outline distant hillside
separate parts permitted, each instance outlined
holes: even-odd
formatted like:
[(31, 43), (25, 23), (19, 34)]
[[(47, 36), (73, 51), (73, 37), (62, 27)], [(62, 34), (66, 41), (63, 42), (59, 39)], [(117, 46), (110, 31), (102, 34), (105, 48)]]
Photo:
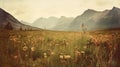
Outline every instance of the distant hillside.
[(82, 29), (81, 25), (82, 26), (83, 23), (85, 28), (86, 26), (87, 30), (96, 30), (109, 29), (116, 28), (120, 28), (120, 9), (116, 7), (114, 7), (110, 10), (101, 11), (97, 11), (90, 9), (86, 10), (82, 15), (76, 17), (70, 25), (69, 24), (68, 30), (73, 31), (83, 30)]
[(61, 16), (60, 18), (54, 17), (44, 18), (40, 18), (38, 19), (33, 23), (30, 25), (44, 29), (55, 30), (64, 30), (68, 27), (70, 23), (73, 19), (72, 17), (67, 17)]
[(57, 26), (55, 26), (51, 29), (53, 30), (66, 31), (67, 31), (67, 29), (70, 24), (73, 20), (75, 18), (71, 17), (66, 17), (62, 16), (61, 19), (60, 17), (56, 25)]
[(44, 29), (50, 29), (54, 27), (57, 23), (58, 22), (58, 18), (54, 17), (51, 17), (47, 18), (40, 18), (33, 22), (31, 25), (37, 27)]
[(27, 25), (23, 24), (15, 18), (10, 14), (4, 10), (0, 8), (0, 29), (4, 29), (15, 30), (21, 30), (19, 29), (28, 30), (39, 30), (39, 28), (34, 27)]

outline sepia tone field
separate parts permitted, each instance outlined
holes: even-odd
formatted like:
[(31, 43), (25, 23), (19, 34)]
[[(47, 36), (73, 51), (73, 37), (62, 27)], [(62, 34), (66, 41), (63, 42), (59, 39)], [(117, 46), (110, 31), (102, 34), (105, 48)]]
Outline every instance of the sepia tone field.
[(0, 67), (120, 67), (120, 32), (119, 30), (111, 31), (101, 31), (83, 32), (71, 32), (53, 31), (43, 31), (45, 30), (37, 31), (2, 31), (1, 29), (0, 34)]

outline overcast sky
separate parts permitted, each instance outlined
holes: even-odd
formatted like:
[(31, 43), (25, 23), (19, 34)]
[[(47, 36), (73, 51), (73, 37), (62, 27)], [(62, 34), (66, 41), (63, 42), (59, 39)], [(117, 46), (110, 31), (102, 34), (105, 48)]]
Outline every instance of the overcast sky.
[(105, 10), (106, 9), (110, 9), (114, 6), (119, 7), (120, 9), (120, 0), (0, 0), (0, 7), (2, 8), (13, 15), (14, 16), (19, 20), (23, 20), (31, 23), (40, 17), (46, 17), (53, 16), (57, 17), (64, 16), (71, 17), (75, 17), (82, 14), (85, 10), (89, 9), (93, 9), (99, 11)]

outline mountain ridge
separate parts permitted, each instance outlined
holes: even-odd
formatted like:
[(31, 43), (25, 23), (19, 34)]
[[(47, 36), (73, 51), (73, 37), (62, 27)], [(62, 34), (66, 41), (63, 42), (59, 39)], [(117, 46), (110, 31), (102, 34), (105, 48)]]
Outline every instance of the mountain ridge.
[[(30, 26), (28, 25), (26, 25), (17, 20), (16, 18), (9, 13), (4, 10), (5, 9), (0, 8), (0, 29), (14, 30), (21, 30), (19, 29), (28, 30), (39, 30), (39, 28)], [(7, 27), (8, 24), (9, 27)]]
[[(54, 30), (62, 30), (60, 29), (64, 30), (62, 28), (64, 25), (65, 23), (65, 26), (67, 22), (68, 24), (69, 20), (71, 22), (73, 18), (72, 17), (68, 17), (62, 16), (59, 18), (51, 16), (52, 17), (45, 18), (41, 17), (39, 18), (30, 25), (34, 26), (45, 29)], [(61, 28), (58, 26), (63, 26)]]
[[(7, 12), (1, 8), (0, 9), (0, 29), (2, 29), (6, 28), (6, 24), (7, 25), (11, 27), (7, 27), (14, 30), (19, 30), (20, 28), (24, 29), (28, 29), (37, 30), (41, 28), (44, 29), (52, 30), (65, 31), (79, 31), (83, 30), (83, 29), (82, 25), (84, 24), (84, 28), (86, 28), (88, 30), (97, 30), (117, 28), (119, 29), (120, 27), (120, 8), (116, 7), (114, 7), (110, 10), (98, 11), (91, 9), (89, 9), (85, 11), (84, 12), (83, 14), (79, 15), (78, 16), (74, 18), (72, 17), (68, 17), (62, 16), (59, 18), (54, 17), (52, 16), (53, 17), (43, 18), (38, 18), (35, 22), (30, 24), (24, 21), (21, 21), (21, 22), (17, 20), (17, 19)], [(37, 28), (38, 27), (40, 28)]]
[(81, 25), (84, 24), (86, 26), (87, 30), (93, 30), (106, 29), (115, 28), (119, 28), (120, 26), (120, 19), (119, 21), (120, 15), (120, 9), (116, 7), (114, 7), (110, 10), (99, 11), (91, 10), (89, 9), (85, 11), (82, 15), (77, 16), (73, 21), (68, 28), (68, 30), (73, 31), (78, 31), (82, 30), (82, 29)]

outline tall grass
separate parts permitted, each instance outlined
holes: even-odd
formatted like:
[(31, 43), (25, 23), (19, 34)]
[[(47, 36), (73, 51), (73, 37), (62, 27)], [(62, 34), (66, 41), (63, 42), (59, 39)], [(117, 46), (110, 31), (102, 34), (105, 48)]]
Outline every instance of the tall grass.
[(8, 33), (7, 34), (3, 34), (6, 32), (4, 31), (0, 33), (0, 46), (1, 44), (0, 51), (0, 66), (3, 67), (119, 67), (119, 59), (120, 59), (118, 55), (120, 54), (119, 52), (120, 46), (119, 47), (120, 39), (119, 34), (117, 35), (114, 33), (104, 33), (106, 32), (99, 34), (101, 33), (91, 33), (85, 32), (87, 33), (83, 34), (80, 32), (61, 32), (43, 31), (8, 31)]

